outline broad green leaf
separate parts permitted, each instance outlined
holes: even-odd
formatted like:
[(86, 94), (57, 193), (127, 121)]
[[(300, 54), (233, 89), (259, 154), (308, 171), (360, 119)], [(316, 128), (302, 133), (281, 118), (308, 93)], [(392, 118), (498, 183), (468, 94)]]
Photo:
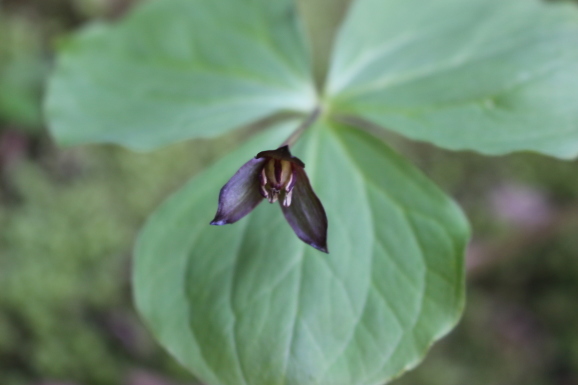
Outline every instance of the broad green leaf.
[(292, 0), (158, 0), (145, 3), (118, 25), (93, 25), (63, 44), (55, 72), (49, 84), (46, 105), (47, 116), (53, 133), (61, 144), (73, 144), (93, 142), (112, 142), (138, 149), (149, 149), (188, 138), (213, 137), (279, 111), (308, 111), (314, 108), (315, 96), (308, 58)]
[(335, 115), (357, 116), (415, 139), (425, 140), (449, 149), (470, 149), (489, 154), (502, 154), (518, 150), (530, 150), (561, 157), (572, 157), (578, 155), (578, 9), (575, 4), (565, 3), (550, 4), (537, 0), (438, 0), (426, 2), (415, 0), (356, 0), (338, 36), (326, 91), (332, 100)]
[(322, 253), (298, 240), (277, 206), (265, 202), (236, 224), (218, 227), (208, 225), (216, 210), (219, 189), (243, 163), (260, 151), (275, 148), (284, 138), (278, 129), (252, 141), (194, 179), (165, 203), (150, 219), (139, 238), (136, 253), (134, 280), (137, 306), (155, 335), (177, 358), (206, 384), (235, 385), (335, 385), (380, 384), (417, 364), (432, 343), (450, 330), (459, 318), (463, 304), (463, 254), (468, 235), (468, 227), (459, 209), (422, 174), (378, 140), (360, 130), (318, 122), (292, 151), (303, 160), (310, 179), (327, 212), (329, 223), (329, 254)]

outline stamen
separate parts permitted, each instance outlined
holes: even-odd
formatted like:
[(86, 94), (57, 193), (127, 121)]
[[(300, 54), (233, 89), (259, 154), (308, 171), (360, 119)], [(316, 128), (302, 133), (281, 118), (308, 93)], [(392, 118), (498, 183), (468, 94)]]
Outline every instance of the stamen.
[(275, 166), (276, 162), (274, 159), (269, 159), (271, 160), (268, 160), (264, 168), (264, 173), (265, 171), (266, 178), (270, 184), (270, 185), (274, 186), (278, 184), (278, 180), (276, 178)]
[(266, 187), (267, 186), (261, 185), (259, 190), (261, 194), (264, 198), (268, 198), (269, 195)]
[(292, 166), (291, 162), (287, 161), (281, 161), (281, 172), (279, 181), (282, 186), (285, 187), (288, 185), (292, 176)]
[(277, 201), (278, 199), (279, 192), (276, 190), (272, 190), (271, 189), (270, 194), (267, 198), (270, 203), (273, 203)]
[(291, 172), (289, 176), (289, 178), (286, 184), (285, 185), (285, 189), (287, 192), (291, 192), (292, 191), (294, 186), (295, 186), (296, 179), (294, 176), (294, 172)]
[(261, 182), (260, 191), (261, 195), (271, 203), (275, 202), (279, 199), (281, 194), (282, 200), (282, 205), (287, 207), (291, 204), (292, 198), (292, 194), (291, 192), (295, 184), (296, 178), (294, 167), (291, 162), (277, 159), (269, 159), (261, 170), (259, 176), (260, 184)]
[(283, 201), (283, 206), (288, 207), (291, 205), (292, 197), (292, 191), (288, 191), (285, 195)]
[(285, 161), (279, 160), (272, 160), (274, 163), (275, 180), (276, 184), (280, 185), (283, 184), (283, 177), (282, 172), (285, 167), (284, 168)]

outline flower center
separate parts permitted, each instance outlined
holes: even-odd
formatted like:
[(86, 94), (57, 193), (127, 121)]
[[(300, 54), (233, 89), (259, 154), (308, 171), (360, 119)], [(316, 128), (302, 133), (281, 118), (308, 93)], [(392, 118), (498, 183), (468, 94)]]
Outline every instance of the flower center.
[(292, 162), (285, 160), (270, 158), (264, 165), (261, 171), (260, 178), (260, 192), (270, 203), (274, 203), (281, 197), (283, 206), (287, 207), (290, 206), (292, 197), (292, 191), (295, 184), (295, 181)]

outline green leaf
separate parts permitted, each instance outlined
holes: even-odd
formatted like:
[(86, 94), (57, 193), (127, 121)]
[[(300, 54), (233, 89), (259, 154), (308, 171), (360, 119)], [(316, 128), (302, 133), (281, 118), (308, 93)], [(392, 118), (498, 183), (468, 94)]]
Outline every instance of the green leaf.
[(277, 206), (265, 202), (236, 224), (218, 227), (208, 225), (216, 210), (219, 189), (242, 164), (260, 151), (275, 148), (284, 138), (277, 129), (253, 140), (194, 179), (165, 203), (150, 219), (138, 240), (134, 274), (134, 288), (137, 306), (155, 335), (170, 352), (205, 383), (228, 385), (349, 385), (382, 383), (417, 364), (432, 343), (450, 330), (459, 318), (463, 304), (464, 287), (463, 254), (468, 235), (468, 226), (460, 210), (422, 174), (377, 139), (352, 128), (319, 122), (292, 151), (305, 162), (308, 175), (327, 212), (329, 223), (329, 255), (321, 253), (297, 239)]
[(575, 4), (565, 3), (551, 4), (536, 0), (438, 0), (431, 2), (412, 0), (359, 0), (354, 3), (338, 36), (326, 91), (333, 100), (333, 110), (336, 115), (358, 115), (367, 120), (415, 139), (425, 140), (450, 149), (470, 149), (489, 154), (502, 154), (518, 150), (530, 150), (565, 158), (578, 155), (578, 10)]
[(95, 142), (112, 142), (138, 149), (149, 149), (188, 138), (213, 137), (277, 112), (287, 110), (307, 112), (314, 108), (315, 96), (308, 57), (291, 0), (270, 1), (266, 0), (159, 0), (145, 3), (118, 25), (94, 25), (63, 44), (56, 69), (49, 83), (46, 110), (52, 131), (61, 144), (73, 144)]

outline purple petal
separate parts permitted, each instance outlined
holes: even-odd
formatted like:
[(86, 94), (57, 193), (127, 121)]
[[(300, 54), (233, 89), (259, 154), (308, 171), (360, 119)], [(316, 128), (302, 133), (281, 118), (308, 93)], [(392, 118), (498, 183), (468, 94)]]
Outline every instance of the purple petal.
[(327, 229), (328, 223), (324, 208), (312, 188), (305, 172), (302, 168), (296, 166), (295, 170), (296, 182), (292, 192), (292, 198), (290, 206), (287, 207), (280, 205), (286, 219), (296, 234), (302, 241), (319, 250), (328, 253), (327, 244)]
[(266, 160), (264, 159), (252, 159), (241, 167), (223, 187), (220, 192), (218, 209), (215, 217), (210, 225), (222, 225), (234, 223), (242, 218), (254, 209), (263, 199), (260, 190), (259, 174)]

